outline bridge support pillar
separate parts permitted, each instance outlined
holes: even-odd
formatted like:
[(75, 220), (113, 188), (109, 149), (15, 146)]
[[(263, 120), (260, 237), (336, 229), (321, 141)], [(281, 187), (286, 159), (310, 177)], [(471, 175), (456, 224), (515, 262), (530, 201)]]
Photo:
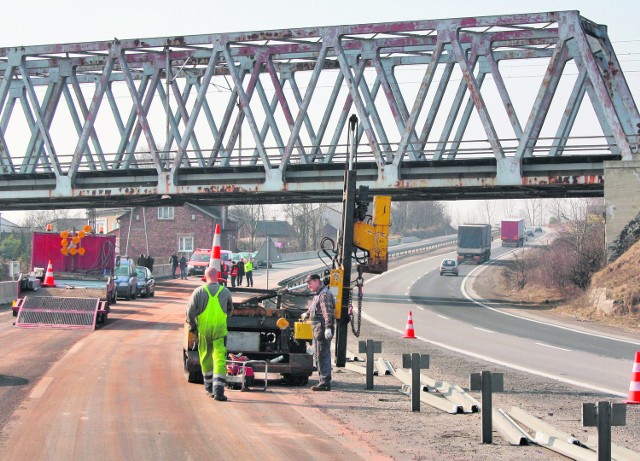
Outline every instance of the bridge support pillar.
[(605, 235), (605, 240), (608, 260), (612, 253), (612, 245), (620, 235), (622, 231), (640, 212), (640, 175), (640, 160), (633, 160), (604, 162), (604, 192), (606, 216)]

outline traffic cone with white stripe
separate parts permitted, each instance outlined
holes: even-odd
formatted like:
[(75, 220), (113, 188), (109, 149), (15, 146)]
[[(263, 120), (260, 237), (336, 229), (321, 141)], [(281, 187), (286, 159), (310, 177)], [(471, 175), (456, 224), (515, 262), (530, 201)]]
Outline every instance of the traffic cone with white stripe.
[(632, 370), (632, 375), (629, 390), (627, 404), (640, 404), (640, 350), (635, 355), (635, 359), (634, 364)]
[[(213, 267), (217, 269), (218, 273), (218, 280), (219, 284), (222, 280), (221, 273), (221, 228), (220, 224), (216, 224), (214, 230), (214, 235), (211, 252), (209, 263), (208, 267)], [(206, 281), (204, 274), (201, 281)]]
[(56, 287), (56, 285), (54, 279), (52, 266), (52, 262), (50, 259), (48, 265), (46, 272), (44, 280), (41, 286), (46, 287)]
[(408, 317), (405, 334), (404, 334), (403, 338), (416, 339), (412, 317), (412, 311), (410, 311)]

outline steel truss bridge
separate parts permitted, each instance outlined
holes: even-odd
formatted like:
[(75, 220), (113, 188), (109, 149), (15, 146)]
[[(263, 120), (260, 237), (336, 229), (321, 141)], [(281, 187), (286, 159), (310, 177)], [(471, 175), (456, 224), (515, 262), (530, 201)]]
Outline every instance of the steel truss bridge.
[[(639, 113), (605, 28), (580, 16), (576, 10), (546, 13), (371, 24), (31, 46), (0, 49), (0, 209), (196, 203), (211, 204), (339, 201), (342, 195), (349, 115), (357, 113), (358, 182), (400, 200), (514, 197), (602, 196), (604, 160), (631, 160), (637, 150)], [(546, 69), (532, 88), (528, 78), (509, 86), (508, 79), (516, 64), (542, 61)], [(601, 133), (571, 136), (586, 94), (593, 107), (593, 125)], [(533, 95), (522, 110), (517, 107), (525, 89)], [(559, 99), (561, 111), (555, 119), (546, 116)], [(564, 92), (561, 82), (571, 82)]]

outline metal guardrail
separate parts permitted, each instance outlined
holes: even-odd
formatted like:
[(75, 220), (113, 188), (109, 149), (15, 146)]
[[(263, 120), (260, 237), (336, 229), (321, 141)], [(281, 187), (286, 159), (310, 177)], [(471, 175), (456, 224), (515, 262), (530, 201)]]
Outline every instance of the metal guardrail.
[[(407, 249), (392, 251), (389, 252), (389, 259), (398, 258), (431, 251), (440, 248), (457, 244), (457, 238), (435, 243), (427, 244)], [(304, 283), (304, 280), (308, 274), (321, 272), (317, 270), (313, 270), (311, 271), (307, 271), (284, 279), (279, 282), (280, 287), (287, 288)]]

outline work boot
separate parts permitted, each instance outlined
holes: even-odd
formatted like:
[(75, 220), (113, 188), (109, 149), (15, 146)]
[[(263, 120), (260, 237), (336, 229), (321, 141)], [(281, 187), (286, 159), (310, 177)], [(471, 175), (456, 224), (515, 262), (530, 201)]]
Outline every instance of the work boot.
[(213, 395), (214, 400), (219, 401), (226, 401), (229, 399), (223, 394), (215, 394), (217, 395)]
[(208, 385), (205, 385), (205, 390), (208, 396), (213, 396), (213, 388), (212, 384)]
[(313, 391), (330, 391), (331, 389), (331, 388), (330, 384), (319, 384), (310, 388)]

